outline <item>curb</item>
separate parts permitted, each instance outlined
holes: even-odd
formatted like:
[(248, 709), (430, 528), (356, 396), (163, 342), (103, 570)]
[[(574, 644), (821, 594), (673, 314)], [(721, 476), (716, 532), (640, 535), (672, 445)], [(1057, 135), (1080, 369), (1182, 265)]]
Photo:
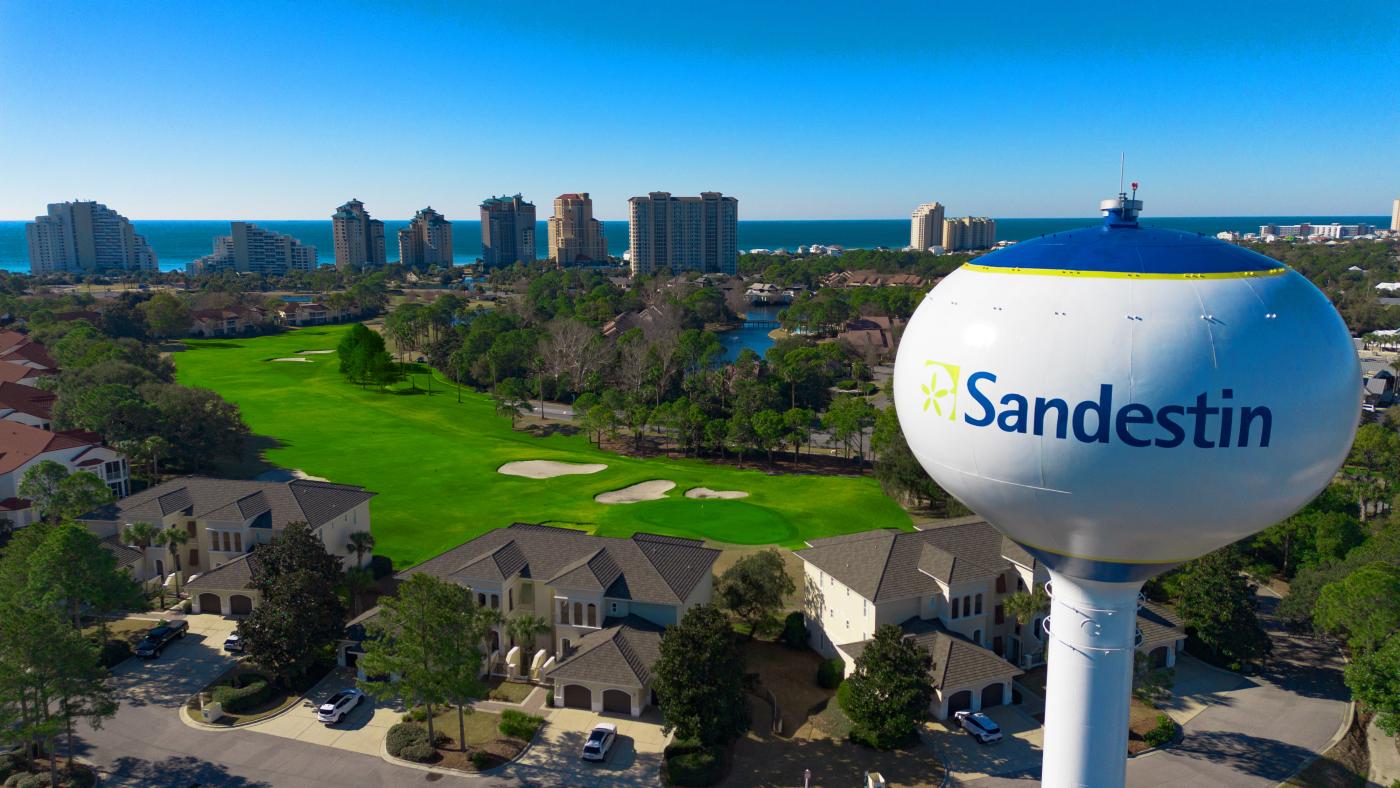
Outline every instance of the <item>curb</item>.
[[(503, 776), (506, 769), (515, 764), (527, 753), (533, 748), (545, 726), (542, 724), (530, 741), (511, 759), (499, 765), (487, 770), (471, 771), (442, 766), (431, 766), (397, 758), (389, 754), (387, 750), (387, 734), (380, 744), (380, 756), (383, 761), (392, 765), (409, 768), (425, 772), (446, 775), (462, 775), (471, 777), (488, 776)], [(550, 721), (546, 717), (545, 724)]]
[[(188, 707), (189, 699), (179, 707), (178, 713), (181, 720), (190, 728), (214, 731), (224, 731), (250, 727), (276, 719), (289, 713), (308, 698), (304, 692), (285, 708), (273, 714), (256, 720), (228, 725), (216, 725), (200, 722), (193, 719), (185, 712)], [(194, 698), (198, 693), (189, 697)]]

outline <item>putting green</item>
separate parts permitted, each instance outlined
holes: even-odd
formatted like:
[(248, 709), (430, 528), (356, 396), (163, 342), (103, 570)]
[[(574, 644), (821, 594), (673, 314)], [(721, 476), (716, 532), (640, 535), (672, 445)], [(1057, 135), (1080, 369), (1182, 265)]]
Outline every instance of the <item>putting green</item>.
[[(464, 390), (459, 405), (454, 387), (432, 376), (432, 394), (425, 394), (430, 372), (419, 367), (415, 388), (406, 383), (387, 393), (345, 383), (334, 355), (318, 354), (315, 363), (269, 363), (269, 359), (292, 356), (303, 350), (333, 349), (348, 327), (327, 325), (258, 338), (194, 341), (174, 357), (181, 383), (211, 388), (238, 405), (254, 434), (276, 441), (264, 454), (268, 462), (334, 481), (362, 485), (380, 494), (371, 505), (378, 553), (390, 556), (398, 567), (412, 565), (485, 532), (518, 521), (568, 525), (615, 537), (641, 531), (744, 544), (776, 544), (798, 548), (808, 539), (887, 527), (912, 529), (910, 518), (872, 479), (810, 475), (774, 475), (687, 459), (630, 457), (600, 450), (580, 435), (537, 436), (511, 428), (509, 421), (496, 416), (491, 398)], [(527, 460), (608, 464), (606, 471), (536, 480), (497, 473), (503, 463)], [(593, 496), (656, 478), (678, 483), (664, 499), (623, 505), (597, 504)], [(751, 492), (744, 500), (685, 499), (682, 491), (697, 487)]]

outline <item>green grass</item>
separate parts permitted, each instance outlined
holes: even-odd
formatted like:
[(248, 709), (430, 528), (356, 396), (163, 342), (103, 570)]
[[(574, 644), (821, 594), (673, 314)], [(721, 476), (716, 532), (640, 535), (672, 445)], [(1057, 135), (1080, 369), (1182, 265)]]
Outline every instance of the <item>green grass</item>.
[[(391, 557), (399, 568), (415, 564), (488, 531), (518, 521), (580, 527), (607, 536), (627, 536), (639, 531), (742, 544), (775, 544), (798, 548), (808, 539), (887, 527), (912, 529), (910, 517), (869, 478), (770, 474), (694, 460), (628, 457), (594, 448), (583, 435), (539, 437), (512, 429), (507, 419), (496, 417), (490, 397), (465, 391), (460, 405), (454, 389), (437, 377), (431, 397), (421, 393), (428, 374), (420, 371), (416, 395), (404, 384), (389, 393), (345, 383), (333, 354), (311, 355), (312, 363), (273, 363), (271, 359), (296, 355), (299, 350), (334, 349), (347, 326), (326, 326), (243, 340), (192, 341), (174, 357), (182, 384), (211, 388), (238, 405), (254, 434), (276, 440), (265, 452), (266, 461), (338, 482), (362, 485), (380, 494), (371, 505), (378, 552)], [(498, 474), (496, 469), (506, 462), (531, 459), (605, 463), (610, 467), (597, 474), (534, 480)], [(594, 495), (652, 479), (671, 479), (678, 484), (664, 500), (622, 505), (596, 504)], [(740, 500), (695, 500), (683, 498), (685, 490), (698, 486), (749, 491), (750, 497)]]

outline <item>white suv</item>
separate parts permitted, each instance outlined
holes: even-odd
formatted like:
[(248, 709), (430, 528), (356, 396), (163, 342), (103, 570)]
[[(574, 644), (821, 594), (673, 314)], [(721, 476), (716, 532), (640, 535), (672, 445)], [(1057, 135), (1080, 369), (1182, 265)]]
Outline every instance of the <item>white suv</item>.
[(1003, 736), (998, 724), (983, 713), (963, 710), (955, 713), (954, 717), (961, 727), (981, 743), (988, 744), (1000, 741)]
[(317, 709), (317, 720), (327, 725), (338, 723), (352, 710), (357, 706), (364, 697), (364, 693), (355, 687), (338, 691)]

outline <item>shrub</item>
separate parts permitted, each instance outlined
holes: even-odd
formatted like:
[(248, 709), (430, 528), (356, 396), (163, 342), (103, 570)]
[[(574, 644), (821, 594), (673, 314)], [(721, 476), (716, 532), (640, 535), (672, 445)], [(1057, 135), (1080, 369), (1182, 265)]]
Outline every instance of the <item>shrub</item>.
[(845, 713), (849, 705), (851, 690), (851, 685), (843, 681), (837, 689), (836, 698), (839, 707)]
[(1174, 721), (1167, 714), (1158, 714), (1156, 727), (1147, 732), (1143, 737), (1144, 742), (1150, 747), (1158, 747), (1172, 740), (1175, 736), (1177, 727)]
[(857, 385), (855, 381), (851, 379), (844, 379), (836, 382), (836, 388), (840, 390), (850, 390), (855, 389)]
[(215, 687), (212, 693), (212, 699), (220, 704), (225, 712), (236, 714), (243, 713), (265, 704), (274, 694), (274, 689), (266, 677), (256, 674), (240, 674), (225, 684)]
[(112, 639), (107, 641), (102, 647), (99, 654), (99, 661), (102, 666), (108, 668), (114, 667), (132, 655), (132, 648), (126, 640)]
[(5, 788), (49, 788), (50, 784), (49, 779), (47, 774), (39, 774), (23, 772), (11, 776), (7, 778), (4, 784)]
[(818, 667), (817, 680), (818, 685), (824, 688), (831, 689), (839, 687), (843, 681), (845, 669), (845, 662), (839, 658), (833, 658), (822, 662)]
[(690, 751), (667, 759), (666, 764), (667, 778), (670, 784), (678, 786), (709, 786), (718, 783), (723, 777), (724, 767), (723, 750), (711, 747)]
[(404, 746), (396, 757), (406, 760), (419, 763), (424, 763), (432, 761), (436, 756), (436, 749), (424, 741), (420, 743), (415, 743)]
[(492, 753), (484, 750), (477, 750), (472, 752), (469, 758), (474, 767), (480, 770), (487, 768), (495, 759)]
[(394, 725), (389, 730), (386, 737), (386, 748), (390, 755), (396, 757), (406, 757), (401, 754), (405, 748), (414, 745), (428, 745), (427, 732), (425, 728), (417, 724), (405, 722)]
[(502, 734), (508, 737), (525, 740), (531, 739), (543, 722), (542, 718), (530, 715), (514, 710), (505, 710), (501, 714), (499, 729)]
[(28, 764), (27, 760), (18, 753), (12, 753), (10, 754), (0, 755), (0, 781), (5, 780), (16, 773), (27, 770)]
[(555, 706), (555, 691), (552, 685), (549, 689), (547, 697), (547, 704), (550, 708)]
[(676, 738), (666, 745), (663, 752), (664, 759), (669, 759), (677, 756), (699, 751), (704, 748), (698, 739), (684, 739)]
[(380, 555), (372, 555), (369, 564), (372, 575), (375, 581), (393, 573), (393, 568), (391, 559), (386, 556)]
[(792, 612), (786, 616), (780, 638), (781, 642), (790, 648), (801, 649), (807, 646), (808, 633), (805, 624), (805, 620), (802, 612)]
[(68, 788), (92, 788), (97, 782), (96, 772), (91, 768), (77, 764), (70, 764), (69, 768), (65, 771), (63, 779)]
[(401, 718), (403, 722), (425, 722), (427, 718), (427, 712), (425, 707), (419, 706), (411, 709), (407, 712)]

